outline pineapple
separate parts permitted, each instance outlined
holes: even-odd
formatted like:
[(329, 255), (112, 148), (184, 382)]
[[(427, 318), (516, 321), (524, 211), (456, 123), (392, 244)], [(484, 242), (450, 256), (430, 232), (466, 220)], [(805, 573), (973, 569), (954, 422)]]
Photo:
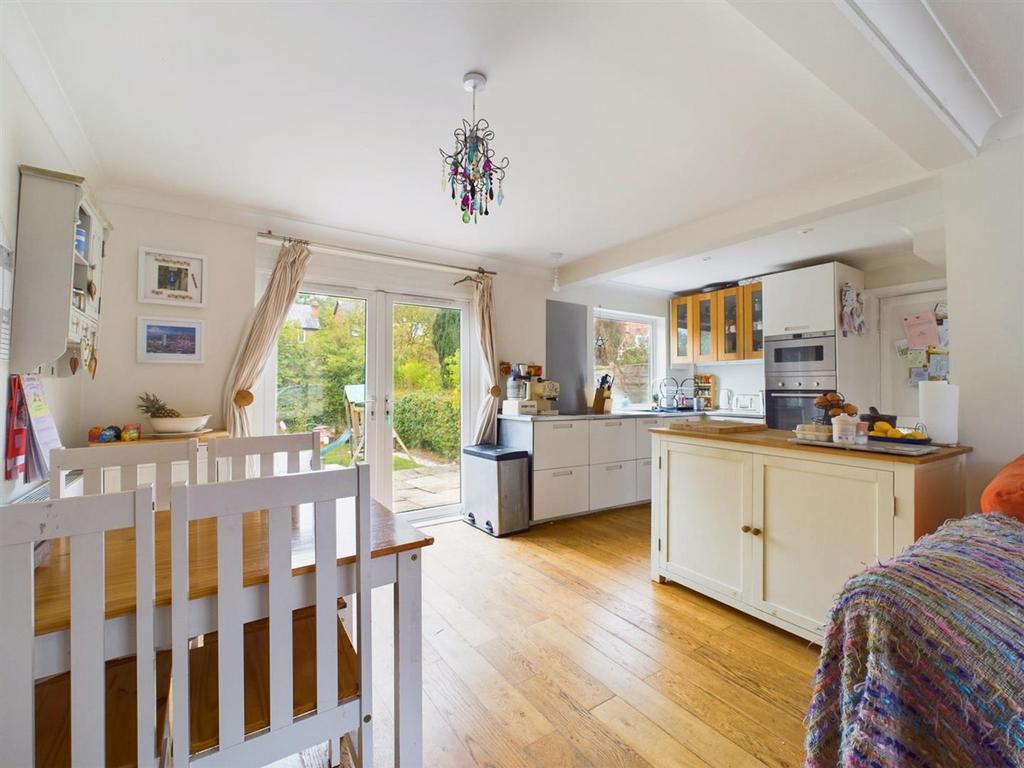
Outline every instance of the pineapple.
[(152, 418), (176, 418), (181, 417), (181, 413), (175, 409), (171, 408), (161, 399), (157, 395), (146, 393), (139, 397), (140, 403), (137, 407), (144, 413)]

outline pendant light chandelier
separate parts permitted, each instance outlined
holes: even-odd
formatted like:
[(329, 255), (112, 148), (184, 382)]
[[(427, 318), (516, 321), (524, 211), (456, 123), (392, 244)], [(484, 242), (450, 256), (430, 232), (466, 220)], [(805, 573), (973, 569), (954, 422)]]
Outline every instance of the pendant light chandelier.
[(486, 84), (486, 77), (478, 72), (468, 72), (463, 79), (463, 87), (472, 94), (473, 107), (472, 122), (462, 120), (462, 126), (454, 131), (455, 149), (451, 154), (440, 148), (443, 166), (442, 189), (450, 190), (452, 199), (458, 202), (464, 223), (477, 222), (480, 215), (488, 216), (491, 203), (502, 204), (504, 197), (502, 186), (509, 160), (506, 156), (499, 162), (490, 146), (494, 133), (485, 119), (477, 120), (475, 109), (476, 92), (483, 90)]

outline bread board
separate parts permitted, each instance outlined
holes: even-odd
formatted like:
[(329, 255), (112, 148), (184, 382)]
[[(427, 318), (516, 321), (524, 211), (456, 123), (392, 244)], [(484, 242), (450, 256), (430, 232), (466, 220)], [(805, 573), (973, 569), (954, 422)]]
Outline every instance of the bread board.
[(767, 430), (767, 424), (736, 421), (706, 419), (699, 421), (669, 421), (669, 428), (676, 431), (685, 432), (696, 432), (706, 434), (730, 434), (763, 431)]

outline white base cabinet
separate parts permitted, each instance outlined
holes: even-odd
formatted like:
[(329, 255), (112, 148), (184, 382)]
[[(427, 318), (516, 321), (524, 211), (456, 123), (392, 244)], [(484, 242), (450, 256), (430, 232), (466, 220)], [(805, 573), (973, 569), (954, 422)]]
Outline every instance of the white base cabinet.
[(602, 464), (591, 464), (590, 469), (590, 492), (591, 508), (608, 508), (637, 503), (636, 470), (636, 461), (619, 461)]
[(890, 461), (883, 455), (837, 452), (836, 456), (733, 443), (708, 438), (657, 433), (653, 471), (655, 483), (652, 505), (652, 578), (675, 581), (818, 643), (834, 600), (848, 578), (880, 560), (887, 559), (945, 520), (963, 513), (963, 455), (921, 465)]
[(532, 517), (533, 521), (542, 521), (590, 511), (590, 467), (584, 466), (556, 469), (539, 470), (533, 472), (533, 496)]

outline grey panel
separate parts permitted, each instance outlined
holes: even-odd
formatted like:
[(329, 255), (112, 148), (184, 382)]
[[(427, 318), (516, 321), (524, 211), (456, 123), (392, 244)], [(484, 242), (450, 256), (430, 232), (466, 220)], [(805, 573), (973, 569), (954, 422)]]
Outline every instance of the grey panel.
[(588, 369), (588, 310), (586, 305), (550, 300), (546, 301), (546, 360), (544, 376), (560, 383), (560, 392), (557, 408), (563, 414), (582, 414), (588, 411), (589, 390), (594, 387)]

